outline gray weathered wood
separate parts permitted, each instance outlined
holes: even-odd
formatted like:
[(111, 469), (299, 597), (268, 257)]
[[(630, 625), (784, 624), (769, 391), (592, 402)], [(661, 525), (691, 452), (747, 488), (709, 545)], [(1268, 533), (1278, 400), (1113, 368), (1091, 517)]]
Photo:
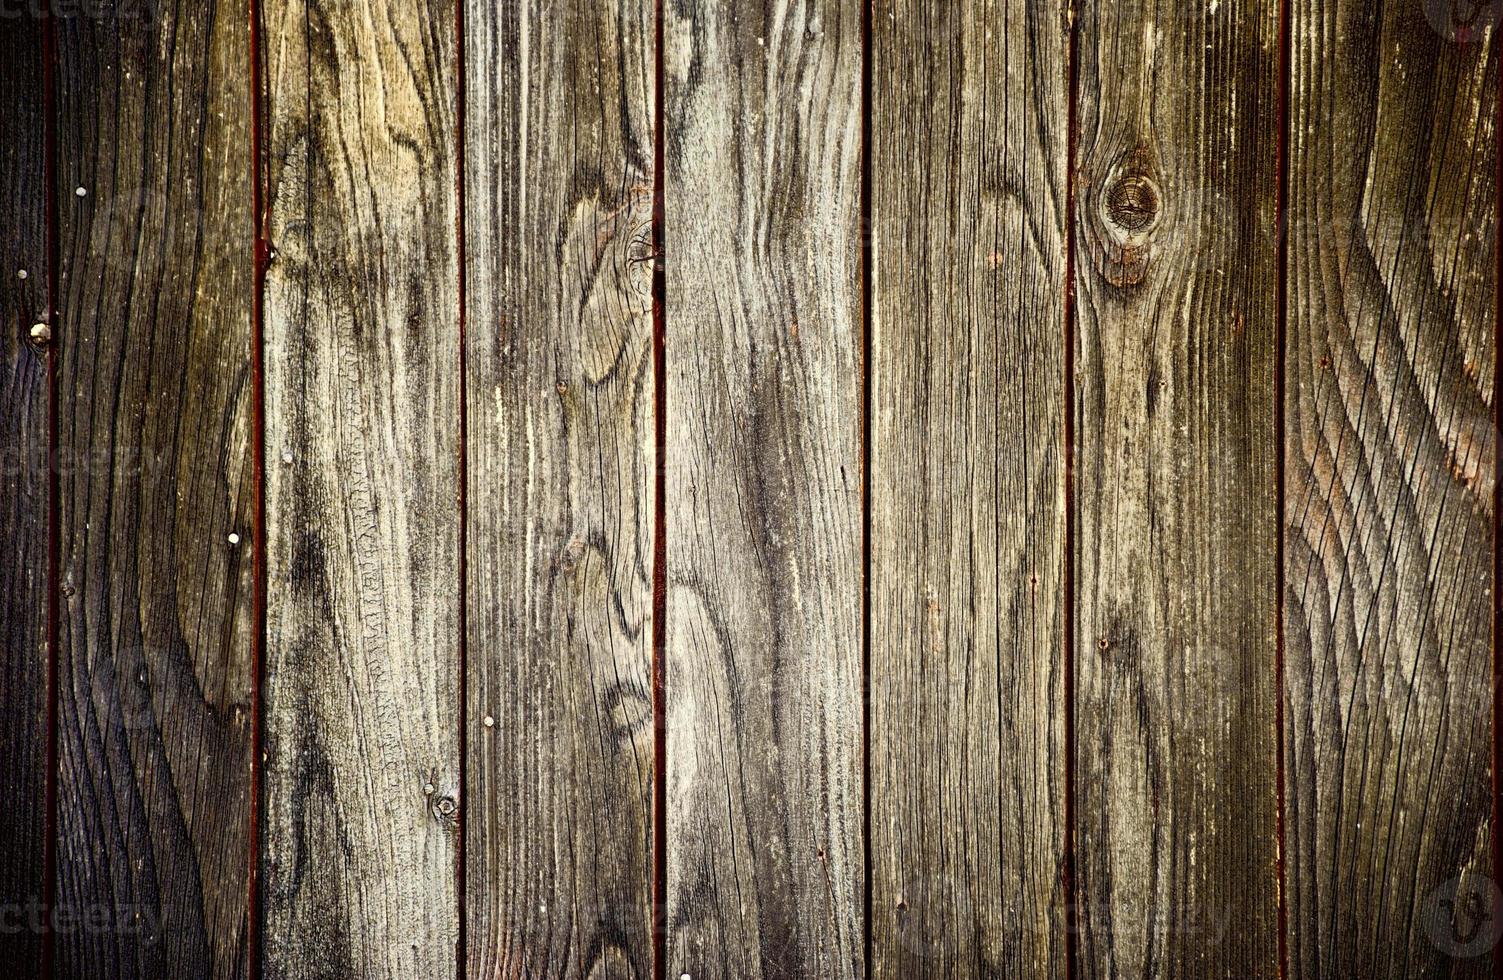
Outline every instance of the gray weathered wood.
[(1494, 977), (1503, 912), (1494, 882), (1490, 777), (1493, 550), (1497, 430), (1494, 422), (1498, 59), (1490, 36), (1458, 36), (1441, 17), (1466, 4), (1317, 1), (1292, 7), (1291, 51), (1286, 428), (1287, 871), (1290, 977)]
[(456, 835), (459, 824), (459, 337), (455, 10), (448, 0), (419, 4), (366, 0), (263, 0), (270, 264), (265, 293), (268, 608), (265, 704), (264, 967), (266, 977), (446, 978), (456, 974), (458, 922)]
[(0, 903), (6, 911), (7, 934), (0, 941), (0, 975), (19, 977), (39, 975), (41, 968), (44, 835), (48, 833), (46, 804), (48, 551), (49, 346), (31, 341), (32, 325), (48, 320), (47, 202), (41, 21), (27, 14), (0, 23), (0, 62), (8, 75), (0, 90), (0, 233), (0, 449), (0, 687), (5, 703), (0, 715), (0, 800), (8, 801), (0, 810)]
[(667, 797), (668, 976), (852, 978), (862, 976), (861, 593), (861, 377), (859, 284), (860, 10), (855, 0), (783, 1), (762, 6), (695, 1), (665, 5), (666, 251)]
[(651, 978), (651, 905), (654, 738), (651, 685), (655, 445), (651, 228), (653, 193), (653, 6), (640, 0), (530, 0), (514, 3), (468, 0), (466, 7), (466, 342), (468, 479), (467, 956), (470, 977)]
[(1068, 44), (1063, 3), (908, 0), (875, 9), (871, 133), (871, 819), (873, 977), (1062, 978), (1066, 966), (1062, 863), (1065, 810), (1063, 589), (1064, 499), (1064, 335)]
[(251, 538), (255, 496), (252, 447), (252, 243), (248, 24), (243, 7), (186, 1), (156, 4), (154, 17), (105, 5), (102, 13), (55, 18), (60, 271), (60, 399), (61, 621), (59, 643), (56, 976), (60, 977), (227, 978), (247, 976), (253, 610)]
[(1195, 5), (1170, 0), (1137, 0), (1080, 7), (1076, 243), (1076, 621), (1076, 793), (1081, 977), (1275, 977), (1278, 973), (1277, 877), (1276, 446), (1276, 340), (1279, 11), (1275, 0), (1226, 0)]

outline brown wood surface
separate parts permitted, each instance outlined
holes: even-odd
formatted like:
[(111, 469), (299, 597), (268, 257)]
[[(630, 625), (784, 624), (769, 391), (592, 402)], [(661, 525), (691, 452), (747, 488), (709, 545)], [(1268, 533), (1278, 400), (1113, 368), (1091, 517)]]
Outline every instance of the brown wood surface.
[(1063, 977), (1066, 964), (1062, 858), (1065, 830), (1063, 571), (1064, 325), (1067, 129), (1067, 23), (1062, 3), (907, 1), (876, 6), (872, 37), (871, 216), (870, 696), (872, 975), (878, 978)]
[(752, 6), (703, 1), (665, 6), (666, 487), (667, 973), (671, 977), (852, 978), (863, 976), (861, 710), (861, 371), (859, 261), (861, 18), (853, 0), (821, 0)]
[(1498, 54), (1488, 35), (1458, 35), (1443, 16), (1466, 5), (1322, 1), (1294, 7), (1291, 29), (1285, 540), (1288, 734), (1286, 835), (1290, 977), (1494, 977), (1503, 910), (1494, 881), (1490, 779), (1493, 552), (1497, 431), (1494, 417)]
[(1278, 975), (1277, 875), (1276, 420), (1279, 10), (1274, 2), (1134, 2), (1083, 4), (1080, 12), (1076, 240), (1075, 706), (1079, 972), (1081, 977), (1274, 977)]
[(651, 226), (653, 199), (653, 6), (636, 0), (530, 0), (514, 3), (468, 0), (465, 10), (466, 288), (468, 647), (466, 902), (469, 977), (651, 978), (651, 904), (654, 735), (651, 685), (655, 450)]
[[(884, 0), (431, 0), (0, 0), (0, 977), (70, 978), (834, 978), (1379, 978), (1496, 976), (1503, 912), (1494, 859), (1498, 440), (1500, 0), (1470, 6), (1438, 0)], [(44, 892), (56, 892), (51, 939), (40, 923)]]
[(155, 14), (56, 17), (57, 154), (60, 393), (61, 627), (59, 636), (56, 977), (229, 978), (247, 975), (253, 609), (250, 542), (253, 519), (250, 164), (247, 18), (239, 7), (186, 1), (158, 4)]
[(48, 659), (47, 649), (49, 488), (47, 465), (49, 442), (48, 364), (52, 345), (31, 339), (32, 326), (49, 321), (46, 160), (42, 22), (29, 14), (0, 23), (0, 62), (9, 76), (0, 87), (0, 241), (0, 690), (5, 702), (0, 717), (0, 891), (0, 976), (34, 976), (41, 970), (44, 884), (44, 837), (48, 832), (46, 798)]
[(449, 0), (416, 5), (375, 0), (265, 0), (263, 5), (270, 263), (265, 291), (267, 618), (265, 710), (264, 976), (446, 979), (457, 973), (459, 785), (459, 335), (455, 12)]

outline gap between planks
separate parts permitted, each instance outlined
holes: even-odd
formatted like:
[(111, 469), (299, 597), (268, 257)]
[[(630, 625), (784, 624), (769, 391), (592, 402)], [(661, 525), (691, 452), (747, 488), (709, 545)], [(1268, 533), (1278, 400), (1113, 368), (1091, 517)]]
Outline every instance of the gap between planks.
[(247, 948), (250, 975), (259, 978), (262, 923), (260, 885), (260, 834), (263, 817), (264, 694), (267, 610), (267, 564), (266, 557), (264, 289), (269, 258), (266, 170), (263, 159), (265, 94), (263, 88), (261, 0), (248, 0), (252, 216), (254, 222), (251, 336), (252, 340), (252, 432), (254, 508), (252, 577), (253, 584), (251, 744), (251, 797), (249, 821)]
[(651, 948), (654, 980), (666, 980), (668, 915), (667, 902), (667, 734), (666, 683), (667, 596), (666, 558), (667, 554), (666, 492), (667, 394), (666, 339), (667, 322), (666, 225), (665, 55), (666, 0), (654, 0), (653, 201), (651, 224), (653, 263), (652, 277), (654, 409), (654, 500), (651, 679), (654, 750), (652, 799)]
[(876, 0), (864, 0), (861, 5), (860, 159), (858, 184), (860, 308), (859, 314), (860, 350), (859, 400), (861, 421), (860, 446), (861, 565), (860, 580), (861, 621), (861, 772), (863, 880), (862, 911), (863, 937), (863, 971), (865, 980), (872, 980), (874, 958), (871, 808), (871, 587), (871, 387), (868, 370), (872, 359), (872, 242), (874, 235), (871, 187), (871, 146), (873, 99), (872, 55)]
[(1067, 75), (1066, 176), (1064, 236), (1065, 254), (1063, 309), (1064, 338), (1062, 399), (1063, 409), (1063, 498), (1062, 589), (1061, 630), (1062, 636), (1064, 705), (1063, 816), (1064, 830), (1061, 859), (1062, 891), (1065, 903), (1065, 980), (1073, 980), (1078, 974), (1079, 953), (1078, 904), (1075, 869), (1076, 847), (1076, 816), (1075, 785), (1076, 758), (1075, 597), (1075, 386), (1077, 329), (1075, 291), (1077, 258), (1074, 229), (1079, 137), (1079, 15), (1076, 0), (1068, 4)]
[(1286, 579), (1284, 539), (1286, 523), (1285, 428), (1285, 369), (1287, 326), (1287, 236), (1283, 233), (1287, 223), (1288, 183), (1289, 104), (1291, 79), (1290, 53), (1291, 46), (1289, 0), (1280, 0), (1278, 36), (1279, 47), (1275, 208), (1276, 249), (1274, 399), (1274, 460), (1276, 533), (1275, 540), (1274, 578), (1275, 647), (1274, 651), (1276, 795), (1275, 806), (1275, 896), (1278, 944), (1277, 965), (1279, 980), (1286, 978), (1288, 965), (1285, 823), (1286, 793), (1285, 670), (1285, 597)]
[[(1499, 832), (1503, 811), (1503, 724), (1503, 655), (1500, 651), (1499, 635), (1501, 598), (1499, 592), (1503, 582), (1503, 551), (1500, 547), (1499, 520), (1503, 510), (1503, 453), (1498, 445), (1503, 429), (1503, 414), (1499, 404), (1503, 381), (1503, 356), (1499, 353), (1503, 338), (1503, 98), (1495, 101), (1494, 134), (1494, 295), (1492, 411), (1494, 442), (1494, 484), (1492, 498), (1492, 546), (1493, 552), (1491, 610), (1492, 731), (1490, 770), (1492, 798), (1490, 843), (1493, 877), (1503, 874), (1503, 844)], [(1493, 61), (1503, 60), (1503, 23), (1493, 24), (1491, 43)], [(1503, 979), (1503, 956), (1494, 949), (1494, 975)]]

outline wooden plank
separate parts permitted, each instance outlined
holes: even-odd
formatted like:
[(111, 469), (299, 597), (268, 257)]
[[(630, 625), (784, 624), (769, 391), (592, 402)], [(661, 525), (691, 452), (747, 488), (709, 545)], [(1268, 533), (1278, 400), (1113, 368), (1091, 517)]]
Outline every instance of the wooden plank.
[(270, 264), (265, 287), (268, 608), (265, 704), (264, 967), (266, 977), (454, 977), (458, 961), (457, 843), (459, 783), (459, 337), (455, 11), (451, 2), (265, 0), (262, 8), (265, 57)]
[(696, 0), (666, 6), (665, 15), (666, 483), (667, 975), (856, 978), (863, 974), (861, 622), (861, 379), (859, 269), (861, 19), (855, 0), (739, 5)]
[(1087, 977), (1274, 977), (1278, 974), (1277, 839), (1276, 477), (1275, 470), (1279, 11), (1274, 0), (1229, 0), (1196, 6), (1163, 0), (1083, 5), (1079, 27), (1079, 133), (1076, 216), (1077, 363), (1076, 596), (1076, 770), (1080, 975)]
[(0, 23), (0, 59), (9, 77), (0, 90), (0, 252), (0, 470), (0, 654), (0, 687), (6, 704), (0, 715), (0, 799), (13, 802), (0, 810), (0, 916), (0, 975), (20, 977), (41, 974), (47, 784), (48, 637), (49, 419), (48, 376), (51, 346), (45, 338), (32, 339), (32, 325), (49, 321), (43, 47), (41, 20), (27, 13)]
[(1063, 977), (1064, 973), (1065, 704), (1063, 639), (1065, 238), (1068, 97), (1066, 4), (1005, 0), (906, 0), (877, 8), (872, 37), (871, 211), (871, 841), (873, 977)]
[[(1496, 44), (1442, 18), (1466, 5), (1318, 1), (1293, 7), (1291, 49), (1286, 430), (1287, 870), (1290, 977), (1492, 977), (1499, 966), (1495, 945), (1503, 928), (1492, 856), (1492, 588), (1497, 431), (1495, 423), (1496, 130), (1499, 71)], [(1497, 5), (1475, 5), (1484, 27)]]
[(466, 7), (466, 366), (468, 410), (468, 797), (472, 802), (466, 845), (469, 976), (648, 978), (653, 975), (651, 902), (654, 736), (651, 688), (655, 453), (651, 227), (653, 196), (654, 6), (637, 0), (528, 0), (520, 3), (468, 0)]
[(247, 22), (241, 7), (184, 3), (158, 6), (154, 18), (122, 10), (56, 18), (60, 283), (60, 434), (61, 584), (56, 971), (59, 977), (239, 978), (247, 975), (253, 613), (251, 535), (253, 516), (250, 163)]

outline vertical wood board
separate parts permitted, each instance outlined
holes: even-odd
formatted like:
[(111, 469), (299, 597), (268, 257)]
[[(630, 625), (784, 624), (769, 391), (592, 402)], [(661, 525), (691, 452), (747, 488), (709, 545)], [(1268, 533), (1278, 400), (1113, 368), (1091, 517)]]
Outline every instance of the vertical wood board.
[(1304, 977), (1494, 977), (1502, 906), (1492, 862), (1493, 588), (1497, 430), (1495, 422), (1498, 60), (1492, 37), (1446, 18), (1466, 8), (1442, 3), (1375, 5), (1322, 0), (1293, 9), (1291, 48), (1285, 526), (1287, 753), (1287, 866), (1290, 975)]
[(458, 970), (457, 836), (459, 821), (459, 336), (455, 12), (450, 0), (416, 5), (373, 0), (266, 0), (263, 4), (270, 263), (265, 284), (267, 620), (264, 870), (264, 973), (268, 978), (330, 976), (443, 980)]
[(651, 226), (653, 194), (653, 7), (638, 1), (531, 0), (517, 4), (472, 0), (466, 6), (466, 366), (468, 413), (468, 824), (466, 847), (469, 975), (548, 978), (648, 978), (652, 976), (652, 797), (654, 735), (651, 687), (655, 449)]
[(689, 2), (665, 6), (666, 483), (667, 975), (854, 978), (863, 975), (861, 736), (861, 360), (859, 278), (861, 23), (859, 4), (848, 0), (753, 5)]
[(1080, 10), (1076, 238), (1075, 678), (1078, 937), (1081, 977), (1277, 977), (1276, 434), (1279, 9), (1271, 0), (1198, 4), (1144, 2), (1086, 4)]
[(1068, 93), (1066, 8), (1061, 3), (908, 1), (876, 7), (872, 41), (871, 210), (870, 742), (873, 977), (1056, 978), (1064, 976), (1065, 702), (1063, 641), (1065, 254)]
[(254, 510), (251, 344), (252, 243), (248, 21), (243, 10), (221, 4), (159, 3), (154, 12), (108, 4), (95, 14), (55, 18), (60, 280), (59, 502), (61, 527), (55, 967), (58, 977), (247, 977), (253, 611), (251, 539)]

